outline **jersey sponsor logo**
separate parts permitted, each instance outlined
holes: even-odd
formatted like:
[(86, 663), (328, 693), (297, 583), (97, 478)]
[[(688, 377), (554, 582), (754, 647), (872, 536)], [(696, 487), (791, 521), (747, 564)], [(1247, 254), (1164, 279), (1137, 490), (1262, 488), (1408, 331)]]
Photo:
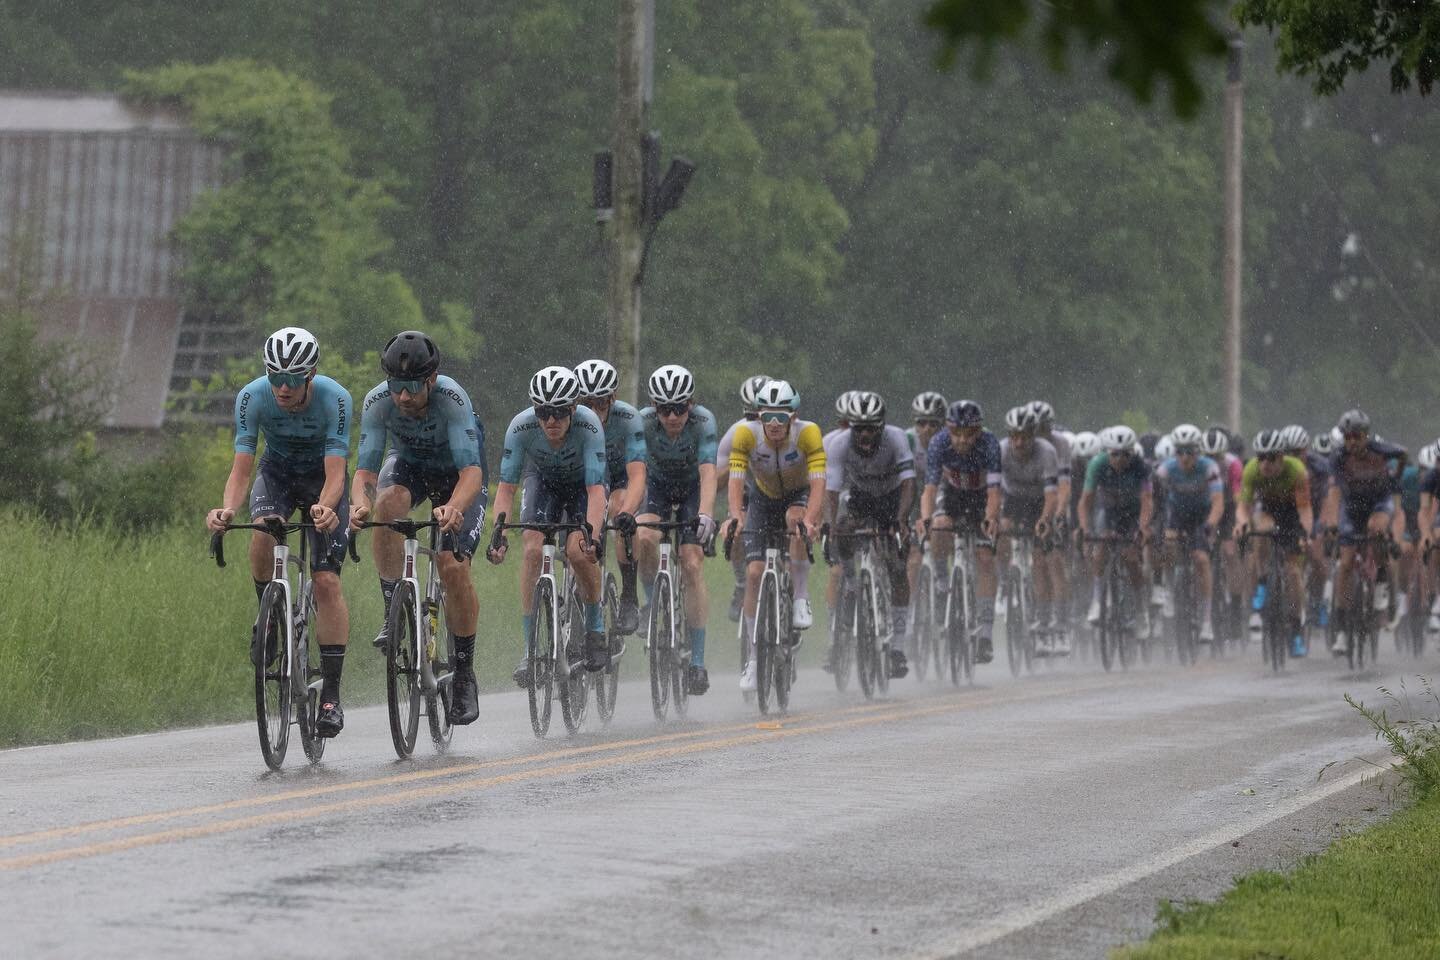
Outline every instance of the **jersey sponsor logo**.
[(387, 387), (386, 389), (375, 392), (368, 396), (362, 408), (363, 412), (368, 412), (371, 406), (384, 399), (388, 399), (391, 395)]
[(441, 387), (436, 390), (441, 396), (447, 397), (453, 401), (457, 406), (464, 406), (464, 401), (457, 391), (453, 389), (445, 387)]
[(793, 461), (798, 459), (800, 455), (797, 449), (787, 452), (784, 456), (785, 461)]
[(342, 395), (337, 398), (338, 413), (337, 422), (337, 435), (342, 435), (346, 432), (347, 408), (345, 397)]
[(250, 390), (246, 390), (241, 393), (238, 409), (237, 417), (241, 431), (246, 431), (248, 428), (248, 411), (251, 398)]

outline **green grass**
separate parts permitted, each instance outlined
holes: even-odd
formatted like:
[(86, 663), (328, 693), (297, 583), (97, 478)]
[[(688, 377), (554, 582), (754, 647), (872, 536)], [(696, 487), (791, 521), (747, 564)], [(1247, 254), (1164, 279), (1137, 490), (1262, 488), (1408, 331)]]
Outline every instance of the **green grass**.
[[(253, 718), (253, 678), (248, 658), (248, 631), (255, 614), (255, 599), (246, 561), (246, 533), (227, 538), (228, 567), (220, 571), (207, 556), (208, 536), (199, 523), (139, 536), (83, 523), (57, 528), (23, 515), (0, 513), (0, 589), (7, 600), (0, 606), (0, 747), (128, 733), (178, 726)], [(500, 569), (478, 560), (473, 574), (481, 609), (477, 641), (477, 675), (488, 690), (510, 686), (509, 674), (521, 651), (517, 552)], [(370, 642), (379, 626), (382, 608), (367, 535), (361, 541), (362, 565), (347, 564), (342, 579), (352, 623), (344, 686), (347, 705), (383, 701), (383, 664)], [(728, 565), (718, 559), (707, 562), (706, 576), (712, 596), (707, 661), (721, 690), (738, 665), (734, 626), (724, 617), (732, 583)], [(824, 644), (824, 618), (819, 616), (804, 651), (804, 662), (816, 663)], [(644, 676), (643, 647), (632, 639), (625, 676)], [(816, 563), (812, 596), (823, 597), (824, 565)]]
[(1367, 958), (1434, 960), (1440, 952), (1440, 797), (1432, 796), (1368, 831), (1337, 841), (1326, 852), (1309, 858), (1291, 873), (1260, 872), (1244, 877), (1218, 902), (1181, 908), (1161, 908), (1161, 930), (1146, 944), (1122, 948), (1111, 953), (1114, 960), (1305, 960)]

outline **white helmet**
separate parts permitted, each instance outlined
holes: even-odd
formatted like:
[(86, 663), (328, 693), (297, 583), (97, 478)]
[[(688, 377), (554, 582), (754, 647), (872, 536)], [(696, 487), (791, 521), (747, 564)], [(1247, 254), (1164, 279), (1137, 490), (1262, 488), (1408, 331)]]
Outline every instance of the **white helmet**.
[(1333, 450), (1337, 450), (1344, 446), (1344, 434), (1337, 425), (1331, 428), (1330, 434), (1331, 446)]
[(529, 386), (529, 395), (533, 404), (541, 406), (568, 406), (574, 404), (580, 396), (580, 381), (572, 369), (561, 366), (549, 366), (540, 370), (532, 376)]
[(861, 391), (852, 389), (844, 392), (837, 396), (835, 403), (835, 411), (838, 417), (845, 420), (850, 419), (853, 409), (853, 403)]
[(886, 414), (884, 399), (878, 393), (871, 391), (855, 391), (855, 396), (851, 399), (848, 411), (848, 419), (852, 425), (883, 425)]
[(618, 390), (618, 373), (610, 363), (599, 359), (591, 359), (580, 364), (573, 369), (579, 381), (581, 398), (594, 398), (612, 396)]
[(1317, 433), (1314, 437), (1312, 442), (1314, 451), (1321, 456), (1329, 456), (1333, 451), (1333, 442), (1330, 433), (1322, 431)]
[(318, 365), (319, 350), (316, 338), (306, 330), (298, 327), (286, 327), (272, 333), (265, 342), (263, 351), (264, 363), (268, 373), (312, 373)]
[(1286, 447), (1284, 435), (1284, 431), (1272, 429), (1262, 429), (1255, 437), (1253, 443), (1254, 452), (1258, 455), (1273, 454), (1282, 454), (1286, 452)]
[(743, 382), (740, 391), (740, 396), (743, 408), (748, 412), (758, 408), (757, 393), (771, 379), (765, 375), (753, 375)]
[(1229, 443), (1229, 435), (1223, 428), (1212, 426), (1204, 431), (1202, 445), (1203, 453), (1213, 457), (1222, 455), (1228, 451)]
[(1167, 435), (1161, 437), (1156, 443), (1154, 450), (1154, 454), (1157, 461), (1162, 462), (1169, 460), (1176, 455), (1176, 448), (1177, 444), (1172, 435)]
[(946, 399), (940, 393), (933, 391), (925, 391), (916, 395), (912, 400), (911, 409), (915, 418), (922, 418), (943, 420), (946, 414), (948, 406)]
[(1169, 438), (1175, 447), (1189, 446), (1200, 447), (1203, 443), (1203, 433), (1196, 425), (1184, 423), (1177, 426), (1169, 433)]
[(685, 403), (690, 401), (694, 393), (694, 380), (692, 374), (684, 367), (672, 363), (656, 369), (651, 375), (648, 382), (648, 391), (652, 402), (656, 404)]
[(1055, 414), (1054, 410), (1051, 404), (1042, 400), (1033, 400), (1028, 405), (1029, 409), (1033, 412), (1036, 417), (1038, 425), (1042, 429), (1053, 422)]
[(1303, 426), (1294, 424), (1284, 427), (1281, 431), (1282, 442), (1287, 452), (1299, 453), (1310, 446), (1310, 436)]
[(1138, 439), (1134, 431), (1126, 425), (1116, 425), (1107, 428), (1100, 433), (1099, 437), (1101, 447), (1108, 452), (1124, 451), (1133, 453), (1135, 448), (1138, 444)]
[(1026, 404), (1009, 409), (1005, 418), (1006, 429), (1011, 432), (1028, 432), (1032, 433), (1038, 428), (1040, 421), (1038, 416), (1030, 404)]
[(757, 392), (756, 399), (757, 407), (764, 409), (783, 409), (793, 411), (798, 408), (800, 397), (788, 381), (777, 379), (771, 379)]
[(1099, 451), (1100, 447), (1098, 434), (1090, 431), (1082, 431), (1075, 434), (1072, 440), (1072, 455), (1077, 459), (1089, 460)]
[(1437, 463), (1437, 455), (1440, 455), (1440, 440), (1423, 446), (1418, 453), (1418, 462), (1421, 468), (1427, 470), (1435, 468)]

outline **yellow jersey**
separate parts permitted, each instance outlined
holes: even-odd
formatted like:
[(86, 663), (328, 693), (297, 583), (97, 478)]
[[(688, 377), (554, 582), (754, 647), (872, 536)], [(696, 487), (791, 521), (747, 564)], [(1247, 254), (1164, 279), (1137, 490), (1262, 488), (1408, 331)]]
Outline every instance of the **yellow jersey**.
[(826, 456), (819, 427), (815, 423), (794, 418), (789, 433), (778, 449), (765, 440), (761, 421), (743, 421), (737, 425), (729, 456), (730, 476), (742, 478), (749, 475), (760, 493), (772, 499), (782, 499), (787, 496), (808, 489), (811, 480), (826, 478)]

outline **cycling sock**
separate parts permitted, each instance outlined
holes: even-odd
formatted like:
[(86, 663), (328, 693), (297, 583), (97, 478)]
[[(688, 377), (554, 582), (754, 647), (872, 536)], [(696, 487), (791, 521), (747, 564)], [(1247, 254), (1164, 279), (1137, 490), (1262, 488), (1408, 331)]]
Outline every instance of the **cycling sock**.
[(646, 601), (648, 605), (653, 603), (654, 585), (654, 580), (650, 579), (645, 582), (644, 586), (644, 590), (647, 599)]
[(379, 581), (382, 597), (385, 615), (388, 619), (390, 609), (394, 594), (397, 588), (399, 581), (398, 579), (388, 579), (381, 577)]
[(622, 562), (619, 566), (621, 574), (621, 601), (633, 604), (637, 601), (636, 582), (636, 563), (627, 564)]
[(811, 565), (808, 560), (802, 559), (793, 564), (794, 571), (792, 579), (794, 597), (798, 600), (809, 600), (809, 576)]
[(254, 585), (257, 597), (257, 601), (263, 599), (263, 594), (268, 582), (264, 581), (255, 580)]
[(591, 603), (583, 603), (584, 612), (588, 631), (604, 633), (605, 628), (601, 603), (597, 602)]
[(753, 660), (755, 657), (755, 617), (750, 615), (743, 616), (743, 627), (747, 660)]
[(336, 645), (320, 644), (322, 685), (320, 697), (322, 702), (334, 703), (339, 701), (339, 688), (346, 650), (345, 645)]
[(1101, 599), (1102, 585), (1099, 578), (1095, 578), (1092, 585), (1092, 597), (1094, 601), (1098, 603)]
[(706, 630), (702, 627), (689, 627), (688, 631), (692, 654), (691, 665), (702, 669), (704, 665), (705, 638)]
[(465, 636), (454, 636), (456, 662), (457, 668), (462, 667), (473, 669), (473, 662), (475, 642), (475, 634)]
[(533, 615), (527, 614), (522, 616), (522, 636), (527, 643), (533, 629), (535, 617)]
[(909, 619), (909, 605), (901, 606), (892, 606), (892, 648), (902, 653), (906, 651), (907, 630)]

